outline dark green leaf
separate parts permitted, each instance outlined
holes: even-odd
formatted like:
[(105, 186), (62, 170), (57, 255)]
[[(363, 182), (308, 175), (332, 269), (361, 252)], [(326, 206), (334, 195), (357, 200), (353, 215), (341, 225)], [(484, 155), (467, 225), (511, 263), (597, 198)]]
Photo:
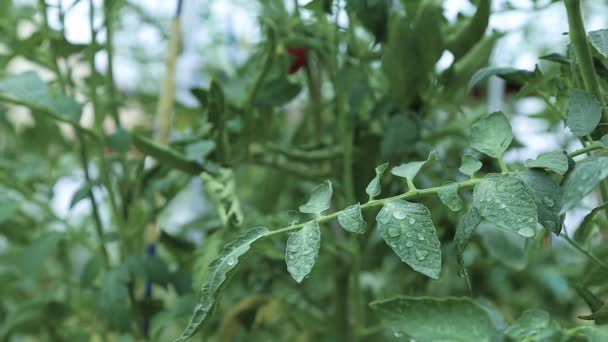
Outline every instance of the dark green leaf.
[(108, 143), (112, 148), (114, 150), (121, 153), (126, 153), (130, 148), (132, 143), (130, 135), (128, 131), (122, 128), (119, 128), (111, 134), (107, 136)]
[(516, 234), (513, 234), (502, 229), (500, 229), (488, 222), (478, 225), (477, 231), (485, 248), (490, 255), (504, 265), (516, 271), (521, 271), (527, 266), (526, 243), (526, 238)]
[(223, 287), (233, 274), (232, 270), (236, 268), (240, 257), (246, 253), (254, 242), (262, 238), (269, 232), (267, 228), (263, 227), (257, 227), (250, 230), (246, 233), (235, 240), (227, 244), (220, 255), (209, 266), (209, 273), (207, 281), (202, 289), (202, 295), (198, 305), (195, 308), (189, 324), (185, 330), (175, 342), (185, 341), (194, 335), (206, 322), (209, 313), (214, 307), (217, 299), (220, 294)]
[(451, 297), (442, 298), (422, 297), (407, 297), (403, 296), (385, 300), (372, 302), (370, 306), (379, 313), (381, 318), (396, 336), (406, 335), (417, 341), (468, 341), (487, 342), (496, 341), (499, 335), (488, 314), (483, 308), (470, 299)]
[(307, 203), (299, 207), (299, 211), (303, 213), (316, 214), (317, 215), (330, 208), (331, 204), (331, 199), (333, 192), (331, 181), (327, 180), (322, 183), (316, 186), (311, 192), (309, 199)]
[(466, 214), (462, 217), (457, 227), (454, 240), (456, 245), (457, 255), (458, 262), (461, 268), (459, 274), (463, 277), (465, 273), (464, 252), (467, 244), (477, 227), (482, 222), (482, 218), (475, 207), (470, 207)]
[(573, 208), (579, 204), (581, 200), (595, 188), (604, 178), (608, 177), (608, 156), (591, 156), (582, 161), (578, 162), (573, 170), (563, 184), (563, 191), (564, 195), (562, 208), (560, 213), (564, 213), (568, 210)]
[(99, 297), (99, 304), (106, 319), (112, 326), (124, 329), (129, 328), (130, 317), (129, 306), (125, 304), (129, 302), (128, 284), (130, 280), (130, 272), (125, 263), (103, 274), (101, 283), (101, 287)]
[(143, 153), (154, 158), (163, 165), (183, 171), (192, 174), (198, 174), (206, 170), (198, 163), (190, 160), (189, 160), (178, 152), (167, 147), (158, 144), (138, 134), (133, 134), (132, 136), (135, 147)]
[(558, 236), (561, 230), (563, 218), (560, 212), (562, 204), (562, 198), (563, 196), (561, 188), (545, 171), (534, 169), (529, 169), (516, 175), (523, 181), (526, 191), (534, 201), (537, 209), (538, 218), (538, 222)]
[(441, 269), (441, 252), (440, 243), (437, 237), (435, 229), (428, 210), (424, 205), (417, 203), (413, 203), (401, 200), (385, 204), (376, 217), (378, 229), (381, 235), (386, 242), (400, 258), (404, 262), (416, 271), (438, 280)]
[(497, 174), (488, 174), (482, 183), (478, 184), (474, 189), (473, 204), (481, 216), (495, 225), (503, 229), (517, 233), (525, 237), (530, 237), (535, 236), (537, 220), (537, 210), (534, 201), (527, 193), (523, 182), (516, 176)]
[(471, 129), (471, 146), (477, 150), (490, 156), (496, 158), (500, 158), (507, 149), (511, 143), (513, 138), (511, 126), (506, 116), (501, 112), (495, 112), (480, 119), (474, 123)]
[(286, 79), (276, 79), (265, 82), (262, 87), (259, 94), (256, 99), (256, 105), (269, 106), (273, 107), (285, 105), (299, 94), (301, 90), (301, 86), (297, 83), (293, 83)]
[(290, 234), (287, 243), (285, 258), (287, 265), (287, 269), (293, 279), (300, 283), (311, 271), (314, 266), (320, 246), (320, 240), (321, 236), (318, 221), (308, 221), (299, 231)]
[(594, 225), (592, 224), (594, 218), (596, 214), (608, 208), (608, 202), (606, 202), (601, 205), (595, 208), (588, 214), (584, 218), (577, 229), (574, 234), (574, 239), (580, 242), (584, 242), (588, 239), (592, 232)]
[(338, 222), (342, 228), (349, 232), (361, 234), (365, 232), (367, 225), (363, 218), (360, 207), (359, 203), (346, 208), (339, 213), (338, 218)]
[(566, 124), (575, 136), (582, 137), (592, 133), (599, 123), (602, 115), (602, 108), (601, 103), (597, 100), (595, 96), (580, 89), (575, 89), (571, 92), (569, 100), (567, 119)]
[(526, 82), (533, 79), (536, 75), (536, 71), (531, 71), (518, 69), (507, 67), (486, 67), (477, 71), (471, 78), (468, 83), (468, 90), (470, 90), (483, 81), (491, 76), (498, 76), (507, 80), (514, 81), (520, 84), (524, 84)]

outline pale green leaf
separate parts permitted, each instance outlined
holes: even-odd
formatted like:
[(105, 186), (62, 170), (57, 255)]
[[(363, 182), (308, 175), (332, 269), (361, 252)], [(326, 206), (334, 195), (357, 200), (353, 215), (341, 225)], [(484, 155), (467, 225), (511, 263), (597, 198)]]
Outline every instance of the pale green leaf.
[(437, 194), (440, 199), (450, 210), (454, 211), (458, 211), (462, 209), (463, 203), (458, 194), (459, 187), (458, 183), (450, 183), (445, 185), (444, 185), (438, 189)]
[(570, 94), (566, 124), (575, 136), (581, 137), (592, 133), (599, 123), (602, 115), (602, 106), (595, 96), (580, 89), (574, 89)]
[(379, 195), (381, 191), (381, 178), (384, 173), (388, 167), (389, 165), (387, 162), (376, 167), (375, 170), (376, 176), (371, 180), (366, 189), (366, 193), (370, 196), (369, 197), (370, 202), (375, 197)]
[(608, 29), (599, 29), (601, 30), (592, 31), (588, 33), (588, 37), (591, 44), (604, 58), (608, 58)]
[(19, 74), (12, 75), (0, 80), (0, 93), (5, 95), (19, 103), (35, 110), (43, 110), (57, 119), (73, 122), (78, 122), (81, 115), (82, 106), (72, 98), (64, 96), (52, 96), (46, 83), (34, 72), (27, 72)]
[(210, 312), (214, 307), (223, 287), (230, 278), (239, 261), (239, 258), (249, 251), (253, 243), (262, 238), (270, 231), (264, 227), (257, 227), (250, 230), (235, 240), (227, 244), (220, 255), (209, 266), (209, 273), (207, 277), (207, 281), (202, 289), (202, 294), (199, 303), (195, 308), (189, 323), (184, 332), (174, 342), (185, 341), (194, 335), (204, 324)]
[(477, 227), (482, 222), (482, 218), (475, 207), (470, 207), (466, 214), (460, 220), (456, 230), (455, 237), (455, 241), (457, 253), (457, 259), (460, 266), (460, 270), (459, 274), (464, 277), (465, 271), (465, 266), (463, 257), (465, 250), (467, 244)]
[(542, 153), (534, 160), (529, 159), (524, 162), (525, 166), (531, 168), (541, 168), (550, 170), (561, 175), (565, 174), (568, 169), (568, 159), (566, 155), (562, 152), (549, 152), (547, 153)]
[(366, 228), (366, 223), (363, 218), (360, 207), (359, 202), (346, 208), (339, 213), (338, 218), (338, 222), (343, 229), (350, 232), (357, 233), (361, 234), (365, 232)]
[(34, 278), (40, 275), (48, 261), (57, 253), (60, 242), (64, 239), (64, 235), (56, 232), (50, 232), (37, 239), (28, 246), (28, 248), (23, 251), (18, 263), (18, 267), (25, 277), (30, 277)]
[(474, 123), (471, 129), (471, 147), (489, 156), (496, 158), (500, 158), (510, 145), (513, 138), (511, 126), (506, 116), (501, 112), (495, 112), (483, 117)]
[(405, 334), (414, 340), (423, 342), (427, 341), (492, 342), (497, 340), (499, 334), (487, 312), (480, 306), (472, 300), (467, 298), (448, 297), (444, 298), (420, 297), (410, 297), (402, 296), (385, 300), (372, 302), (370, 306), (378, 312), (385, 325), (392, 330), (394, 335), (399, 336)]
[(534, 201), (537, 209), (538, 218), (538, 222), (558, 236), (561, 230), (563, 218), (560, 212), (562, 205), (562, 190), (559, 184), (552, 179), (545, 171), (536, 169), (530, 169), (517, 174), (517, 175), (524, 183), (526, 191)]
[(435, 279), (439, 278), (441, 267), (441, 252), (440, 243), (437, 237), (435, 229), (428, 210), (424, 205), (417, 203), (413, 203), (401, 200), (385, 204), (376, 217), (378, 229), (381, 235), (386, 242), (400, 258), (404, 262), (416, 271)]
[(478, 184), (474, 189), (473, 205), (482, 217), (500, 228), (517, 233), (525, 237), (531, 237), (535, 235), (537, 220), (537, 210), (534, 201), (528, 194), (522, 181), (516, 176), (497, 174), (488, 174), (482, 183)]
[(214, 141), (210, 140), (203, 140), (188, 145), (185, 149), (185, 155), (187, 159), (196, 161), (203, 162), (210, 153), (215, 149), (216, 145)]
[(287, 268), (293, 279), (300, 283), (311, 271), (314, 266), (319, 249), (321, 236), (318, 222), (315, 220), (307, 222), (299, 231), (290, 234), (287, 243), (285, 257)]
[(21, 206), (20, 202), (13, 199), (5, 198), (0, 198), (0, 224), (17, 214)]
[(461, 165), (459, 169), (459, 171), (471, 177), (473, 177), (476, 171), (477, 172), (481, 168), (483, 164), (475, 157), (471, 155), (467, 154), (464, 154), (461, 159)]
[(608, 156), (591, 156), (582, 161), (578, 162), (566, 180), (563, 185), (563, 204), (560, 212), (563, 213), (579, 204), (581, 200), (595, 188), (604, 178), (608, 177)]
[(437, 155), (435, 151), (431, 151), (428, 156), (426, 160), (422, 161), (418, 161), (405, 163), (391, 169), (391, 173), (396, 176), (406, 178), (409, 186), (413, 184), (414, 179), (424, 165), (437, 159)]
[(315, 214), (319, 214), (326, 210), (330, 208), (331, 204), (331, 199), (333, 192), (331, 181), (327, 180), (322, 183), (316, 186), (311, 192), (309, 199), (307, 203), (299, 207), (299, 211), (303, 213)]
[(520, 318), (512, 325), (506, 329), (505, 334), (516, 341), (528, 340), (533, 341), (559, 341), (561, 333), (559, 324), (551, 319), (548, 313), (544, 311), (536, 309), (531, 309), (523, 312)]

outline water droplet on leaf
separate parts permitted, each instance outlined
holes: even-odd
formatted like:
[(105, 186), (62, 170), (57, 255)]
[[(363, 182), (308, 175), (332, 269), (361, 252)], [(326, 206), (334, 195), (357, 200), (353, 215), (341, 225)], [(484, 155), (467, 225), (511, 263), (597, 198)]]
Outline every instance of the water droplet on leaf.
[(232, 266), (236, 264), (236, 258), (233, 256), (229, 256), (226, 261), (227, 265)]
[(405, 243), (405, 247), (409, 248), (413, 246), (413, 242), (412, 241), (408, 241)]
[(544, 197), (543, 200), (543, 201), (547, 206), (552, 207), (555, 205), (555, 204), (554, 200), (548, 197)]
[(414, 219), (416, 218), (410, 217), (408, 220), (408, 221), (410, 224), (414, 224), (416, 220)]
[(417, 234), (417, 238), (420, 242), (421, 241), (425, 240), (425, 237), (421, 234)]
[(406, 216), (406, 212), (402, 210), (397, 210), (393, 212), (393, 217), (398, 220), (401, 220), (405, 218)]
[(528, 227), (523, 227), (518, 230), (518, 234), (519, 234), (525, 237), (533, 237), (535, 234), (534, 230), (532, 228)]

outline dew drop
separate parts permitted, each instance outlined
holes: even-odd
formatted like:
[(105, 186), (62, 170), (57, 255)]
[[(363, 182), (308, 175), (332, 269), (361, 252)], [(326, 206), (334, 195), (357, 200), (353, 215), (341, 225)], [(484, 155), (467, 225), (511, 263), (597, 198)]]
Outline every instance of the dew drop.
[(393, 217), (398, 220), (401, 220), (405, 218), (406, 216), (406, 212), (402, 210), (397, 210), (393, 212)]
[(394, 331), (393, 334), (394, 337), (402, 337), (402, 333), (397, 331)]
[(408, 221), (410, 224), (414, 224), (416, 222), (415, 218), (411, 217), (408, 219)]
[(425, 240), (425, 237), (421, 234), (417, 234), (417, 238), (420, 242), (421, 241)]
[(226, 261), (227, 265), (232, 266), (236, 264), (236, 258), (233, 256), (229, 256)]
[(391, 227), (388, 231), (388, 235), (391, 237), (396, 237), (400, 235), (401, 233), (401, 229), (398, 227)]
[(428, 253), (428, 252), (418, 250), (420, 251), (416, 251), (415, 255), (416, 255), (417, 260), (421, 261), (425, 259)]
[(533, 237), (535, 233), (533, 229), (529, 227), (523, 227), (518, 230), (518, 234), (519, 234), (525, 237)]
[(547, 206), (552, 207), (555, 205), (555, 204), (554, 200), (548, 197), (544, 197), (543, 200), (543, 201)]
[(500, 210), (501, 209), (502, 209), (506, 208), (506, 204), (502, 203), (499, 205)]
[(405, 243), (405, 247), (409, 248), (413, 246), (413, 242), (412, 241), (408, 241)]

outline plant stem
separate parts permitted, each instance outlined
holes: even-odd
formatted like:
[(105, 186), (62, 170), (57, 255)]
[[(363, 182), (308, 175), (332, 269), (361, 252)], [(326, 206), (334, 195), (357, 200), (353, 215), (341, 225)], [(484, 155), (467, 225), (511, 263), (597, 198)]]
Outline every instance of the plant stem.
[[(370, 201), (360, 206), (362, 211), (383, 206), (388, 203), (398, 200), (406, 200), (435, 194), (440, 190), (441, 186), (431, 188), (411, 190), (395, 196)], [(301, 229), (307, 222), (303, 222), (295, 225), (289, 226), (274, 230), (267, 234), (268, 237), (288, 233)], [(462, 182), (458, 182), (459, 189), (467, 189), (472, 188), (484, 180), (480, 178), (474, 178)], [(316, 220), (320, 223), (324, 223), (336, 219), (342, 210), (327, 215), (321, 216), (310, 221)]]
[(113, 60), (114, 55), (113, 40), (114, 21), (112, 7), (117, 2), (110, 0), (104, 0), (104, 12), (106, 32), (106, 37), (105, 48), (107, 52), (108, 64), (106, 79), (106, 84), (109, 97), (110, 107), (110, 113), (117, 127), (122, 127), (118, 110), (118, 105), (116, 96), (116, 92), (114, 76)]
[(507, 174), (505, 173), (509, 173), (508, 167), (507, 166), (504, 160), (501, 155), (501, 157), (497, 158), (501, 172)]
[(583, 148), (579, 149), (569, 153), (568, 154), (570, 157), (574, 157), (580, 155), (585, 154), (592, 151), (600, 149), (604, 148), (603, 147), (600, 143), (592, 143)]
[(569, 33), (572, 45), (578, 60), (583, 81), (586, 90), (598, 98), (602, 104), (604, 122), (608, 122), (608, 113), (605, 109), (605, 105), (593, 63), (590, 46), (587, 40), (587, 33), (585, 29), (581, 11), (581, 7), (580, 0), (564, 0), (567, 13), (569, 28)]
[(577, 242), (573, 240), (568, 236), (566, 232), (561, 236), (563, 236), (566, 241), (573, 247), (586, 256), (598, 266), (603, 269), (603, 270), (608, 271), (608, 264), (599, 259), (594, 255), (586, 249), (578, 244)]

